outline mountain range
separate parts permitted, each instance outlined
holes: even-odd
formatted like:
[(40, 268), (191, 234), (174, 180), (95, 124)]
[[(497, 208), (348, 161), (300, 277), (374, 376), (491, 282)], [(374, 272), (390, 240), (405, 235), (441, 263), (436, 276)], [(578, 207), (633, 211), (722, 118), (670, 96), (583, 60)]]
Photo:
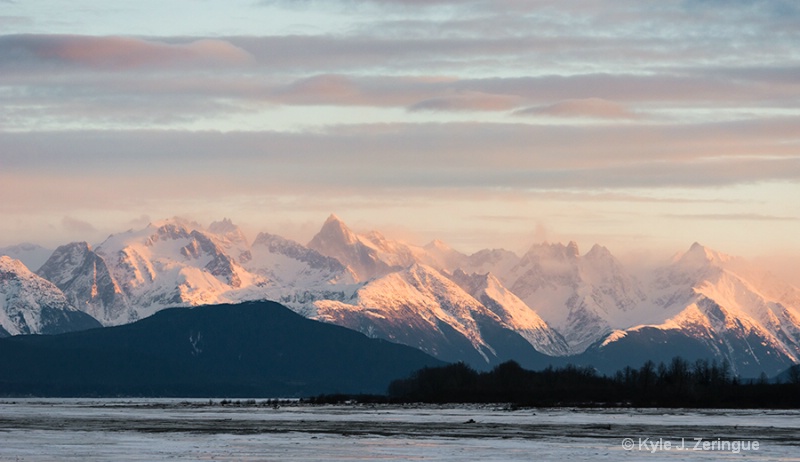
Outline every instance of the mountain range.
[[(606, 247), (595, 245), (583, 255), (575, 243), (535, 243), (522, 255), (503, 249), (485, 249), (468, 256), (436, 240), (422, 247), (391, 239), (378, 232), (357, 233), (332, 214), (306, 246), (276, 235), (261, 232), (252, 242), (228, 219), (205, 226), (177, 218), (116, 234), (95, 245), (76, 241), (56, 248), (32, 275), (49, 282), (48, 293), (61, 293), (65, 313), (84, 312), (106, 326), (129, 324), (167, 308), (261, 300), (276, 301), (307, 317), (356, 330), (366, 335), (408, 345), (446, 361), (464, 361), (482, 370), (512, 359), (529, 368), (565, 363), (590, 364), (605, 372), (677, 355), (728, 362), (734, 372), (742, 376), (773, 375), (800, 361), (800, 290), (742, 259), (729, 256), (696, 243), (674, 259), (649, 272), (630, 272)], [(0, 325), (9, 334), (46, 332), (33, 322), (26, 331), (14, 326), (7, 301), (0, 310)], [(31, 263), (41, 259), (42, 249), (28, 244), (0, 251)], [(17, 312), (42, 310), (39, 304), (32, 303)], [(7, 258), (6, 263), (23, 272), (21, 262)], [(0, 285), (0, 294), (9, 299), (9, 288)]]

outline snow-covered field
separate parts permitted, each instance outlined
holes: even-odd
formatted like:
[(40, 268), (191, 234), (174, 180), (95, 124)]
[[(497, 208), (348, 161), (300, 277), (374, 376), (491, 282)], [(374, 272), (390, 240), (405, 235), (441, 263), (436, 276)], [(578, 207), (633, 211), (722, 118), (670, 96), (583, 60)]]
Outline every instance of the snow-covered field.
[(436, 460), (442, 461), (583, 460), (785, 460), (800, 460), (800, 411), (620, 409), (543, 409), (509, 410), (499, 406), (315, 406), (291, 404), (275, 408), (267, 406), (221, 406), (219, 401), (145, 400), (11, 399), (0, 400), (0, 461), (219, 460), (255, 461), (352, 460)]

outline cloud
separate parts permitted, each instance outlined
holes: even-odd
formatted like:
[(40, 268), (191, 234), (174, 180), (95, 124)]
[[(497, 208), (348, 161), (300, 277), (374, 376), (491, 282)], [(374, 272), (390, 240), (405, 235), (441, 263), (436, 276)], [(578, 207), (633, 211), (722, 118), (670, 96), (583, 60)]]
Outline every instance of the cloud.
[(709, 220), (732, 221), (799, 221), (800, 217), (768, 215), (753, 213), (742, 213), (724, 214), (713, 213), (709, 214), (667, 214), (666, 217), (687, 220)]
[(93, 225), (85, 221), (80, 220), (69, 216), (64, 216), (61, 221), (62, 228), (69, 233), (85, 233), (83, 234), (95, 233), (97, 230)]
[(49, 67), (86, 68), (98, 70), (127, 71), (138, 69), (149, 69), (172, 68), (189, 66), (206, 67), (240, 66), (251, 63), (252, 57), (245, 51), (223, 40), (213, 39), (200, 39), (182, 43), (172, 43), (129, 37), (101, 37), (70, 35), (11, 35), (0, 37), (0, 53), (7, 68), (30, 67), (37, 69), (45, 69)]
[[(517, 111), (517, 115), (546, 115), (567, 120), (595, 119), (633, 121), (648, 115), (676, 117), (681, 111), (723, 109), (741, 112), (751, 110), (786, 110), (800, 103), (800, 85), (791, 78), (793, 67), (780, 68), (688, 70), (685, 75), (656, 75), (650, 76), (595, 74), (564, 76), (465, 79), (433, 75), (418, 76), (319, 74), (295, 79), (261, 73), (255, 67), (245, 74), (231, 69), (210, 73), (200, 69), (163, 69), (146, 72), (140, 69), (132, 73), (87, 72), (73, 73), (49, 72), (0, 74), (0, 84), (7, 88), (0, 114), (4, 126), (18, 130), (33, 126), (45, 129), (68, 126), (183, 126), (195, 120), (237, 118), (275, 106), (356, 106), (403, 109), (416, 114), (472, 111), (495, 112)], [(306, 118), (312, 124), (314, 116)]]
[(477, 92), (465, 92), (458, 94), (432, 98), (421, 101), (414, 104), (409, 107), (409, 111), (506, 111), (512, 109), (518, 105), (519, 99), (513, 96), (507, 95), (495, 95)]
[(588, 98), (582, 99), (561, 101), (550, 105), (525, 108), (514, 112), (517, 115), (542, 115), (554, 117), (571, 117), (586, 118), (609, 119), (634, 119), (640, 117), (622, 105), (617, 103), (599, 98)]
[[(555, 125), (463, 123), (339, 125), (317, 132), (229, 132), (148, 130), (0, 133), (0, 197), (16, 197), (2, 208), (19, 210), (27, 199), (16, 191), (59, 190), (65, 199), (77, 203), (99, 201), (132, 203), (138, 200), (124, 191), (140, 190), (142, 178), (147, 178), (148, 193), (156, 197), (190, 194), (198, 198), (279, 191), (302, 194), (400, 194), (451, 188), (467, 191), (484, 191), (496, 188), (520, 192), (551, 189), (590, 192), (602, 187), (621, 192), (628, 189), (681, 187), (702, 188), (775, 181), (800, 181), (800, 158), (797, 154), (797, 117), (721, 124), (617, 125)], [(109, 190), (122, 191), (112, 199)]]

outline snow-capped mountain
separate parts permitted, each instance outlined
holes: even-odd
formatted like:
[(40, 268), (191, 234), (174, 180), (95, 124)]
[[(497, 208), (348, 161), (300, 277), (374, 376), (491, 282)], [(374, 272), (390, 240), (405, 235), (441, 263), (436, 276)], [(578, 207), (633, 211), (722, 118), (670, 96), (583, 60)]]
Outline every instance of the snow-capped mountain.
[(270, 282), (261, 286), (246, 288), (233, 295), (241, 300), (268, 299), (276, 300), (307, 316), (313, 316), (313, 302), (318, 299), (339, 300), (350, 297), (357, 288), (356, 276), (350, 268), (345, 266), (337, 259), (325, 256), (294, 241), (275, 235), (261, 232), (256, 238), (250, 249), (251, 259), (243, 265), (253, 274)]
[(180, 220), (174, 220), (151, 225), (139, 231), (132, 231), (110, 236), (94, 250), (110, 268), (114, 280), (132, 309), (100, 320), (107, 325), (124, 324), (152, 314), (164, 307), (209, 304), (229, 301), (225, 294), (234, 289), (253, 283), (249, 274), (224, 251), (219, 239), (200, 230), (200, 226)]
[(485, 249), (468, 256), (461, 265), (446, 268), (451, 272), (460, 269), (466, 273), (486, 274), (490, 272), (498, 276), (499, 279), (509, 281), (511, 277), (505, 277), (512, 274), (512, 270), (520, 263), (520, 257), (513, 252), (503, 249)]
[(354, 329), (373, 337), (377, 337), (417, 347), (434, 356), (447, 361), (466, 361), (478, 367), (485, 367), (510, 359), (515, 359), (524, 364), (540, 360), (543, 356), (535, 350), (529, 342), (496, 314), (434, 268), (419, 263), (372, 280), (357, 291), (351, 299), (340, 301), (323, 300), (315, 302), (317, 319)]
[(99, 320), (131, 319), (136, 317), (125, 295), (122, 291), (102, 257), (93, 251), (90, 245), (85, 242), (77, 242), (58, 247), (36, 273), (54, 284), (65, 294), (69, 303)]
[(62, 292), (52, 283), (34, 274), (21, 262), (6, 256), (0, 256), (0, 336), (24, 334), (52, 334), (101, 327), (100, 323), (88, 315), (71, 306)]
[(251, 248), (251, 259), (244, 265), (248, 270), (266, 277), (271, 280), (279, 281), (284, 285), (296, 286), (323, 281), (334, 283), (355, 284), (355, 276), (352, 271), (335, 258), (325, 256), (294, 241), (275, 235), (261, 232), (256, 238)]
[(625, 323), (629, 315), (646, 297), (637, 280), (628, 274), (616, 258), (604, 247), (596, 245), (586, 254), (581, 257), (577, 244), (571, 242), (566, 246), (562, 244), (536, 244), (510, 269), (500, 272), (498, 277), (516, 295), (530, 307), (534, 307), (539, 315), (553, 328), (560, 332), (568, 344), (570, 353), (579, 353), (618, 326)]
[(422, 264), (447, 273), (452, 273), (459, 269), (467, 273), (485, 274), (489, 272), (499, 275), (506, 275), (519, 263), (520, 258), (512, 252), (502, 249), (482, 250), (470, 255), (459, 252), (437, 238), (424, 246), (419, 246), (387, 238), (381, 233), (374, 230), (364, 234), (354, 233), (336, 214), (331, 214), (320, 230), (306, 246), (322, 254), (336, 259), (351, 269), (359, 281), (364, 281), (406, 268), (414, 264)]
[[(247, 239), (242, 230), (229, 219), (225, 218), (224, 220), (212, 222), (208, 227), (207, 232), (214, 236), (216, 244), (220, 246), (233, 260), (241, 265), (245, 264), (251, 260), (250, 246)], [(199, 228), (198, 224), (194, 223), (195, 228)]]
[(240, 229), (227, 219), (204, 226), (176, 218), (113, 235), (95, 247), (83, 242), (60, 246), (38, 271), (65, 293), (67, 303), (95, 316), (105, 325), (125, 324), (168, 307), (274, 299), (305, 315), (422, 349), (442, 359), (468, 362), (480, 368), (506, 358), (532, 367), (556, 356), (639, 366), (645, 359), (669, 359), (675, 355), (726, 360), (741, 374), (770, 372), (800, 360), (800, 291), (742, 260), (694, 244), (689, 251), (652, 273), (630, 274), (609, 250), (597, 244), (582, 256), (576, 244), (534, 244), (522, 257), (503, 249), (483, 250), (468, 256), (436, 240), (422, 247), (390, 239), (378, 232), (357, 234), (332, 214), (307, 246), (273, 234), (261, 233), (250, 243)]
[(474, 273), (469, 275), (461, 270), (457, 270), (450, 278), (484, 306), (497, 315), (502, 322), (521, 335), (538, 351), (553, 356), (563, 356), (569, 354), (569, 347), (566, 341), (558, 332), (553, 329), (532, 309), (514, 294), (502, 285), (500, 281), (490, 273), (482, 275)]
[(661, 343), (664, 335), (674, 338), (673, 343), (692, 341), (696, 345), (693, 352), (681, 354), (729, 361), (734, 372), (747, 376), (755, 377), (762, 372), (777, 373), (800, 359), (800, 291), (755, 268), (743, 260), (717, 252), (696, 243), (672, 264), (655, 272), (649, 287), (650, 300), (638, 308), (637, 316), (642, 320), (651, 319), (632, 327), (615, 331), (594, 348), (601, 350), (626, 350), (634, 343), (640, 348), (653, 349), (653, 343)]
[(336, 259), (349, 268), (359, 281), (363, 281), (388, 274), (411, 264), (415, 261), (411, 251), (388, 240), (375, 231), (366, 236), (358, 235), (351, 230), (335, 215), (331, 214), (320, 230), (309, 243), (307, 247), (322, 254)]
[(54, 250), (49, 249), (36, 244), (28, 243), (21, 243), (21, 244), (0, 248), (0, 256), (4, 255), (20, 261), (29, 269), (34, 271), (40, 267), (49, 257)]
[(59, 247), (38, 272), (62, 289), (71, 303), (108, 325), (125, 324), (150, 315), (166, 307), (189, 306), (250, 300), (278, 300), (299, 312), (308, 313), (313, 301), (319, 299), (341, 299), (351, 295), (356, 287), (354, 274), (337, 260), (320, 254), (293, 241), (262, 232), (251, 245), (238, 227), (228, 220), (213, 223), (206, 229), (200, 225), (179, 218), (151, 224), (144, 228), (112, 235), (94, 249), (86, 243), (74, 243)]

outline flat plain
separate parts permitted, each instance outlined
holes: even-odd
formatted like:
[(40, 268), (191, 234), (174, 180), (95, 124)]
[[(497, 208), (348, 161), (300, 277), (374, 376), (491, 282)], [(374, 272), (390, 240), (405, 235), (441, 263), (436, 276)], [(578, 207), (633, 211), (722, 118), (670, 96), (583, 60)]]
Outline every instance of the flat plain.
[(0, 461), (34, 461), (177, 460), (182, 461), (235, 460), (240, 461), (379, 460), (492, 461), (569, 459), (573, 461), (592, 460), (800, 460), (800, 410), (739, 410), (596, 408), (513, 409), (503, 405), (432, 406), (428, 405), (309, 405), (292, 401), (275, 407), (264, 401), (233, 401), (157, 399), (45, 399), (30, 398), (0, 400)]

